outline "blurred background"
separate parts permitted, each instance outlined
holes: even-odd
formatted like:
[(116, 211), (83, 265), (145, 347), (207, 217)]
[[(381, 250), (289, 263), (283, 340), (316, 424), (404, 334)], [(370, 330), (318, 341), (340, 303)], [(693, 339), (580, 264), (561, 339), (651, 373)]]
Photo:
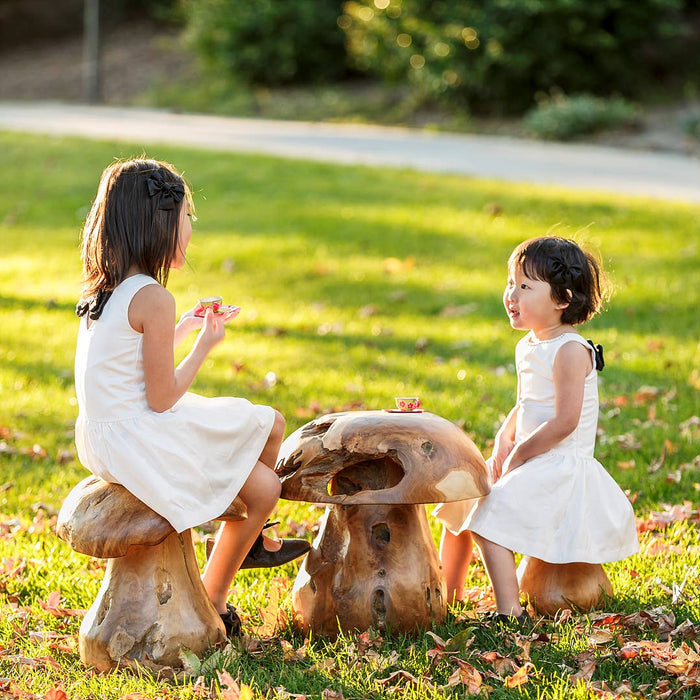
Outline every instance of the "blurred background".
[[(289, 119), (365, 122), (565, 140), (583, 138), (609, 144), (700, 154), (700, 0), (336, 0), (0, 0), (0, 100), (48, 99), (159, 107), (179, 111)], [(86, 92), (85, 77), (91, 61), (99, 67), (99, 84), (91, 96)], [(90, 52), (85, 26), (99, 18), (99, 41)]]

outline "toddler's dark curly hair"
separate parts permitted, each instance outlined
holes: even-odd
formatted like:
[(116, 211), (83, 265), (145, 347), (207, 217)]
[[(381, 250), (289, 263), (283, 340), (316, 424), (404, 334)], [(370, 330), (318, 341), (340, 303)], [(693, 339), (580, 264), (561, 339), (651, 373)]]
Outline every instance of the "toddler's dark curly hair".
[(583, 250), (577, 243), (572, 240), (556, 236), (543, 236), (530, 239), (517, 246), (510, 256), (508, 263), (508, 270), (518, 269), (529, 278), (545, 281), (551, 285), (553, 300), (561, 304), (568, 304), (563, 311), (561, 319), (563, 323), (575, 325), (587, 321), (600, 311), (604, 301), (609, 297), (609, 284), (600, 264), (591, 253)]

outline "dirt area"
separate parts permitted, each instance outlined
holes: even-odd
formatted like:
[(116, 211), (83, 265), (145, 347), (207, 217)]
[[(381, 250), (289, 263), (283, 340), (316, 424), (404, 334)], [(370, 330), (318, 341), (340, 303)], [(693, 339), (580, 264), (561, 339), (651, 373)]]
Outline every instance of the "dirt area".
[[(103, 50), (101, 55), (102, 91), (103, 101), (108, 104), (134, 104), (154, 80), (163, 80), (168, 74), (179, 78), (192, 62), (190, 56), (181, 46), (177, 34), (173, 32), (164, 32), (148, 24), (123, 25), (109, 32), (103, 39)], [(0, 52), (0, 100), (58, 100), (72, 102), (81, 100), (83, 96), (83, 52), (82, 39), (78, 37)]]
[[(124, 24), (103, 36), (102, 67), (102, 95), (104, 103), (111, 104), (148, 106), (147, 89), (156, 81), (162, 82), (171, 77), (176, 81), (192, 70), (193, 61), (175, 30), (166, 31), (152, 24)], [(71, 102), (81, 101), (83, 96), (83, 50), (81, 37), (0, 52), (0, 100), (55, 100)], [(587, 140), (591, 143), (638, 149), (690, 154), (700, 157), (700, 143), (684, 134), (683, 120), (686, 115), (700, 113), (700, 100), (693, 103), (645, 109), (637, 130), (599, 134)], [(484, 132), (521, 135), (520, 126), (501, 123), (493, 129), (484, 124)]]

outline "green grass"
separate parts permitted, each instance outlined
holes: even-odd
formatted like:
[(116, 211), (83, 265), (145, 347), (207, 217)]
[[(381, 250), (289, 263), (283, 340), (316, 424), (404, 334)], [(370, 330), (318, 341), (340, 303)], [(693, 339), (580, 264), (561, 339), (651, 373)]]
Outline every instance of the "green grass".
[[(395, 395), (420, 395), (426, 409), (460, 423), (485, 454), (515, 392), (513, 349), (519, 336), (511, 330), (500, 305), (507, 257), (516, 243), (554, 228), (565, 235), (581, 234), (599, 248), (617, 289), (608, 310), (583, 331), (605, 346), (607, 367), (600, 377), (602, 408), (597, 456), (633, 498), (638, 519), (687, 500), (697, 509), (700, 396), (699, 293), (696, 281), (700, 258), (700, 207), (398, 170), (337, 166), (261, 157), (149, 146), (147, 155), (175, 162), (193, 185), (198, 213), (188, 269), (172, 275), (169, 286), (183, 311), (199, 296), (217, 293), (244, 310), (198, 376), (193, 389), (207, 395), (238, 395), (281, 409), (291, 431), (320, 413), (345, 407), (378, 408), (390, 406)], [(56, 617), (40, 605), (57, 589), (64, 609), (88, 608), (100, 585), (103, 563), (72, 552), (51, 530), (52, 516), (72, 486), (86, 474), (74, 456), (72, 425), (76, 415), (72, 367), (77, 321), (72, 311), (79, 291), (78, 233), (104, 166), (115, 157), (141, 154), (143, 146), (0, 134), (0, 433), (0, 692), (44, 694), (61, 683), (70, 698), (117, 698), (137, 691), (147, 697), (203, 698), (192, 679), (169, 680), (121, 670), (102, 677), (83, 670), (74, 647), (80, 617)], [(378, 640), (367, 651), (354, 634), (333, 642), (313, 638), (296, 657), (282, 660), (277, 643), (213, 654), (201, 670), (207, 689), (223, 668), (258, 697), (285, 697), (284, 692), (320, 699), (325, 689), (341, 691), (345, 697), (461, 697), (467, 686), (441, 690), (456, 667), (450, 656), (428, 656), (435, 640), (422, 633), (414, 638)], [(683, 689), (684, 679), (644, 656), (622, 660), (618, 650), (627, 640), (659, 640), (659, 629), (650, 616), (644, 628), (617, 627), (608, 643), (592, 643), (593, 615), (540, 623), (545, 637), (531, 645), (528, 683), (509, 689), (484, 654), (493, 650), (526, 662), (515, 637), (495, 634), (453, 611), (435, 633), (459, 647), (458, 632), (473, 628), (474, 641), (457, 655), (480, 671), (494, 698), (594, 698), (594, 686), (605, 680), (612, 689), (628, 678), (635, 690), (652, 697), (667, 678), (679, 698), (697, 697), (698, 687)], [(664, 606), (680, 622), (700, 623), (700, 543), (696, 516), (643, 535), (641, 554), (606, 567), (616, 592), (604, 609), (617, 616)], [(252, 623), (271, 589), (282, 590), (281, 612), (289, 615), (294, 564), (278, 570), (241, 573), (231, 598)], [(278, 512), (284, 523), (318, 519), (320, 510), (282, 501)], [(599, 663), (588, 685), (568, 679), (579, 667), (578, 654), (591, 650)], [(416, 688), (401, 680), (380, 684), (398, 669), (426, 679)], [(466, 585), (488, 594), (483, 568), (477, 562)], [(278, 637), (298, 650), (305, 641), (286, 624)], [(670, 643), (678, 651), (684, 640), (677, 636)]]

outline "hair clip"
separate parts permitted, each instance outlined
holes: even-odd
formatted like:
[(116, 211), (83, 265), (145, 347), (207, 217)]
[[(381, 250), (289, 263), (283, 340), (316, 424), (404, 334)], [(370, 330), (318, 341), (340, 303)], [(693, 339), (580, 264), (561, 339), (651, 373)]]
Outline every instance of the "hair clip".
[(185, 194), (185, 190), (182, 184), (178, 183), (170, 183), (165, 181), (162, 176), (151, 175), (146, 180), (149, 196), (152, 197), (159, 195), (158, 209), (163, 210), (174, 210), (175, 204), (180, 202), (183, 198)]

